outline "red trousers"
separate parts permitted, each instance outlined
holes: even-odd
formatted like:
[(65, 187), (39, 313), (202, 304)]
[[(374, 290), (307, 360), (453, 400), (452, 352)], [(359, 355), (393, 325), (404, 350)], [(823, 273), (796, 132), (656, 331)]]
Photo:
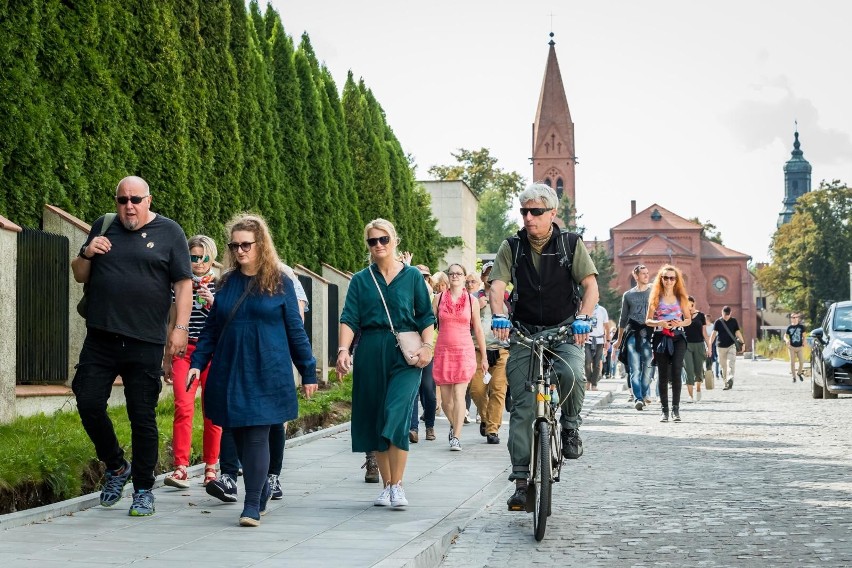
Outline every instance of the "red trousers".
[[(174, 357), (172, 361), (172, 370), (175, 407), (173, 430), (173, 449), (175, 466), (188, 466), (192, 439), (192, 428), (196, 394), (199, 386), (204, 390), (210, 365), (202, 371), (198, 380), (195, 381), (187, 392), (185, 379), (190, 367), (190, 358), (196, 347), (194, 343), (188, 343), (183, 357)], [(219, 457), (222, 429), (205, 417), (204, 421), (203, 442), (203, 460), (209, 466), (217, 464)]]

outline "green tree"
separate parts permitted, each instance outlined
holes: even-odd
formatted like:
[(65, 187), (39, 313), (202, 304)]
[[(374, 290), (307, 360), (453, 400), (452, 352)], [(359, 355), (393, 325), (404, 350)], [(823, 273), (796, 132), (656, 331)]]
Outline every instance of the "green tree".
[(487, 190), (480, 195), (477, 217), (477, 252), (481, 253), (496, 252), (502, 241), (519, 230), (519, 226), (509, 215), (511, 203), (511, 198), (504, 197), (501, 192), (494, 190)]
[(615, 281), (616, 274), (614, 269), (614, 265), (607, 247), (599, 242), (595, 241), (590, 251), (590, 255), (598, 271), (599, 304), (603, 306), (607, 311), (610, 319), (617, 320), (619, 312), (621, 308), (621, 295), (613, 285)]
[(702, 238), (714, 242), (718, 244), (723, 245), (721, 233), (715, 224), (714, 224), (708, 220), (703, 222), (697, 217), (688, 218), (688, 220), (703, 227)]
[(333, 179), (337, 189), (337, 202), (333, 205), (337, 215), (334, 222), (339, 225), (341, 237), (337, 256), (339, 264), (338, 268), (355, 272), (363, 267), (363, 245), (360, 245), (364, 223), (361, 218), (358, 195), (355, 189), (351, 158), (347, 138), (346, 124), (342, 106), (336, 85), (328, 69), (322, 66), (320, 70), (321, 96), (324, 120), (328, 131), (333, 170)]
[(558, 216), (562, 221), (566, 230), (576, 233), (582, 236), (585, 232), (585, 227), (580, 225), (579, 222), (582, 216), (577, 214), (576, 207), (566, 192), (561, 198), (558, 210)]
[(463, 180), (480, 200), (477, 216), (477, 252), (496, 252), (499, 243), (517, 229), (517, 225), (507, 217), (513, 198), (523, 189), (525, 182), (524, 178), (516, 172), (507, 172), (497, 166), (498, 159), (490, 155), (490, 150), (484, 147), (478, 150), (470, 150), (462, 148), (452, 155), (458, 163), (449, 165), (433, 165), (427, 172), (438, 180)]
[(777, 304), (786, 309), (807, 312), (809, 321), (819, 321), (828, 302), (849, 298), (848, 264), (852, 247), (852, 190), (838, 180), (828, 183), (822, 182), (817, 190), (810, 192), (799, 198), (790, 222), (781, 226), (773, 237), (771, 245), (772, 263), (757, 274), (762, 288), (777, 299)]

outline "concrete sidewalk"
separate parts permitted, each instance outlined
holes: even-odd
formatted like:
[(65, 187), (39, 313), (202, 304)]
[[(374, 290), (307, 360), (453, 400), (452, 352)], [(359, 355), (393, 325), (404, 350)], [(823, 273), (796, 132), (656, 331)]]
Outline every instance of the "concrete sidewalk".
[[(0, 531), (0, 565), (8, 568), (38, 565), (42, 567), (87, 565), (180, 567), (209, 563), (224, 567), (239, 566), (270, 567), (274, 566), (395, 567), (436, 567), (455, 536), (483, 509), (510, 492), (508, 455), (505, 446), (508, 430), (506, 414), (499, 445), (487, 445), (474, 422), (463, 429), (463, 452), (450, 452), (447, 441), (448, 422), (440, 416), (436, 424), (437, 441), (425, 442), (421, 427), (421, 442), (411, 446), (405, 482), (409, 506), (400, 511), (371, 505), (381, 486), (363, 482), (363, 454), (352, 454), (348, 429), (315, 438), (310, 443), (288, 444), (282, 476), (283, 501), (270, 501), (269, 511), (258, 528), (238, 527), (237, 520), (242, 508), (242, 486), (238, 503), (226, 504), (206, 495), (198, 477), (190, 489), (156, 488), (156, 515), (146, 518), (128, 517), (129, 497), (110, 509), (96, 506), (75, 512), (67, 503), (54, 505), (56, 518)], [(601, 381), (601, 390), (587, 393), (584, 414), (612, 401), (612, 391), (621, 390), (624, 380)], [(80, 497), (81, 507), (92, 502), (92, 496)], [(0, 528), (11, 525), (0, 517)]]

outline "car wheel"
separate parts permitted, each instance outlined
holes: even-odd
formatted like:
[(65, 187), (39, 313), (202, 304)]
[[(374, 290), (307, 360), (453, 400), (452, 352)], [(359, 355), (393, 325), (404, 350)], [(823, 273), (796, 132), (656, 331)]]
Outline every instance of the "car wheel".
[(817, 384), (815, 378), (813, 371), (811, 374), (812, 398), (817, 399), (823, 399), (823, 387)]
[(824, 371), (823, 374), (823, 399), (837, 399), (838, 395), (829, 391), (827, 385), (827, 379)]

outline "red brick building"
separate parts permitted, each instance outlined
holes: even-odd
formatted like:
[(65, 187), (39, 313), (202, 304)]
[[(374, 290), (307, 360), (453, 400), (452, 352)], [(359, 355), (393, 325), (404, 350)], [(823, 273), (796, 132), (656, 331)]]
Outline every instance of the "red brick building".
[[(633, 286), (632, 269), (638, 264), (645, 264), (653, 274), (665, 263), (672, 263), (683, 272), (689, 293), (694, 296), (698, 307), (714, 319), (719, 317), (723, 306), (730, 304), (747, 340), (755, 337), (757, 317), (753, 292), (753, 278), (747, 267), (750, 256), (702, 238), (703, 227), (655, 204), (638, 213), (632, 201), (630, 218), (610, 229), (610, 240), (602, 243), (586, 243), (588, 247), (605, 246), (614, 262), (616, 281), (612, 285), (621, 293)], [(572, 120), (551, 33), (547, 62), (532, 130), (532, 179), (550, 185), (561, 198), (564, 192), (576, 206), (574, 124)], [(614, 319), (619, 315), (611, 314)]]
[(714, 319), (720, 316), (723, 305), (732, 306), (732, 314), (740, 324), (747, 341), (755, 338), (757, 317), (753, 291), (753, 277), (747, 266), (750, 256), (703, 238), (703, 227), (680, 216), (655, 203), (637, 213), (634, 200), (631, 204), (631, 217), (610, 229), (610, 240), (597, 245), (607, 247), (613, 260), (617, 280), (611, 284), (621, 292), (633, 287), (632, 269), (638, 264), (646, 264), (653, 277), (663, 264), (670, 263), (682, 270), (688, 293), (695, 297), (698, 308)]

